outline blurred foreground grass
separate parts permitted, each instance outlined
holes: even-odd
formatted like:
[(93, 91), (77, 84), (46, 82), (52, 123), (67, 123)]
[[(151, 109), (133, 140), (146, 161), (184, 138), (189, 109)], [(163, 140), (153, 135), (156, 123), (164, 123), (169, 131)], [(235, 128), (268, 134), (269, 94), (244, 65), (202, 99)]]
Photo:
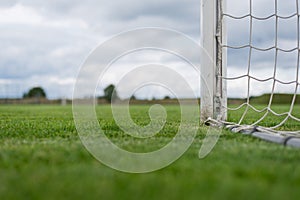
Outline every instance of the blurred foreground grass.
[[(0, 199), (139, 199), (300, 199), (300, 150), (265, 142), (251, 137), (224, 131), (221, 136), (216, 146), (209, 156), (202, 160), (198, 160), (198, 152), (206, 132), (207, 127), (201, 127), (192, 146), (181, 158), (171, 165), (156, 172), (144, 174), (128, 174), (116, 171), (105, 166), (93, 158), (82, 145), (79, 139), (74, 125), (71, 106), (0, 106)], [(180, 110), (175, 106), (166, 106), (168, 114), (168, 120), (166, 126), (157, 136), (161, 140), (149, 140), (142, 144), (135, 145), (136, 140), (124, 135), (112, 118), (109, 106), (99, 106), (97, 110), (99, 121), (106, 134), (118, 145), (131, 150), (143, 151), (156, 150), (172, 139), (178, 128), (180, 121)], [(147, 113), (149, 106), (132, 106), (131, 113), (137, 124), (146, 124), (150, 121)], [(229, 115), (233, 118), (239, 115)], [(292, 125), (299, 127), (297, 123)]]

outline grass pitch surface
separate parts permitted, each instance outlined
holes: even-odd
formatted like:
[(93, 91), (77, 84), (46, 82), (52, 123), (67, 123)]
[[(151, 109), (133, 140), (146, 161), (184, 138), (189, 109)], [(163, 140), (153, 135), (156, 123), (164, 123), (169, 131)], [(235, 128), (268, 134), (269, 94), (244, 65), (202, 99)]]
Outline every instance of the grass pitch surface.
[[(202, 160), (198, 160), (198, 152), (206, 132), (207, 127), (201, 127), (194, 142), (188, 151), (173, 164), (156, 172), (144, 174), (127, 174), (110, 169), (93, 158), (82, 145), (74, 125), (71, 106), (0, 106), (0, 199), (144, 199), (300, 199), (300, 150), (266, 142), (251, 137), (224, 131), (214, 149), (209, 156)], [(99, 121), (107, 136), (118, 145), (126, 149), (139, 152), (145, 152), (159, 148), (172, 139), (178, 128), (180, 121), (180, 112), (176, 106), (166, 106), (168, 114), (168, 120), (166, 126), (156, 137), (160, 137), (160, 140), (152, 140), (136, 144), (136, 140), (124, 135), (117, 125), (115, 124), (108, 106), (99, 106), (97, 110)], [(149, 106), (132, 106), (131, 113), (136, 123), (143, 125), (150, 121), (147, 113)], [(289, 127), (298, 128), (299, 124), (291, 122)], [(229, 116), (234, 120), (239, 115), (233, 114)], [(300, 113), (300, 107), (293, 112)], [(269, 123), (277, 123), (273, 120)]]

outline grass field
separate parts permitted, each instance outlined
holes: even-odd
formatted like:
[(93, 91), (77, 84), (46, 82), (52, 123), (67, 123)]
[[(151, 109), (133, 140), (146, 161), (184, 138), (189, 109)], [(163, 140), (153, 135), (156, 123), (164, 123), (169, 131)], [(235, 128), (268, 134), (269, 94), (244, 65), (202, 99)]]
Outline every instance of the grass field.
[[(181, 158), (171, 165), (156, 172), (145, 174), (128, 174), (116, 171), (105, 166), (93, 158), (85, 149), (80, 142), (74, 125), (71, 106), (0, 106), (0, 199), (139, 199), (300, 199), (300, 150), (265, 142), (251, 137), (224, 131), (216, 146), (210, 155), (202, 160), (198, 160), (198, 152), (207, 127), (200, 128), (194, 142), (190, 148)], [(179, 109), (175, 106), (166, 106), (168, 113), (168, 121), (161, 133), (156, 136), (161, 138), (158, 142), (152, 140), (137, 144), (135, 140), (123, 134), (113, 120), (108, 106), (98, 106), (97, 111), (100, 123), (106, 134), (118, 145), (133, 151), (139, 152), (153, 150), (159, 148), (172, 139), (179, 125)], [(131, 110), (134, 120), (139, 124), (146, 124), (150, 121), (147, 114), (148, 106), (133, 106)], [(292, 122), (289, 126), (300, 129), (298, 124)], [(296, 107), (295, 114), (300, 114), (300, 107)], [(233, 120), (238, 115), (229, 114)], [(274, 120), (269, 123), (276, 123)]]

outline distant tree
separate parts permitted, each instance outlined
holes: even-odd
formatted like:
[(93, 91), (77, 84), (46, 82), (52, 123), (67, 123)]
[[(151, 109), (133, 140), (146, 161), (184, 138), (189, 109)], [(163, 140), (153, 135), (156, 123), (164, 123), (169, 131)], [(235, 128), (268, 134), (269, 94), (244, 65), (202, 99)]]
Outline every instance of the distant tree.
[(29, 93), (25, 93), (23, 96), (23, 98), (46, 98), (46, 94), (43, 88), (39, 87), (33, 87), (35, 88), (31, 88), (28, 92)]
[(165, 96), (164, 99), (166, 100), (171, 99), (169, 96)]
[(136, 98), (133, 94), (130, 98), (130, 100), (136, 100)]
[[(104, 89), (104, 98), (109, 102), (111, 102), (119, 98), (116, 89), (115, 91), (115, 86), (112, 84), (111, 84)], [(114, 92), (114, 97), (113, 95)]]

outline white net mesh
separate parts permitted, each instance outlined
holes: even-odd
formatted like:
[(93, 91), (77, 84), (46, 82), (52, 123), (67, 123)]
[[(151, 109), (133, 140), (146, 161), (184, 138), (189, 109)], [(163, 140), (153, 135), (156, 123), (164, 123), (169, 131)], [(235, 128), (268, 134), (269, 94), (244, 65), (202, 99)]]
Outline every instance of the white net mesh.
[(223, 44), (219, 38), (220, 51), (227, 51), (227, 75), (218, 77), (226, 80), (228, 87), (228, 95), (229, 105), (227, 109), (229, 114), (228, 122), (222, 122), (229, 127), (233, 127), (236, 131), (253, 129), (276, 134), (287, 135), (299, 135), (300, 131), (300, 98), (298, 95), (300, 92), (299, 82), (300, 76), (299, 70), (300, 58), (300, 25), (299, 4), (298, 0), (227, 0), (227, 9), (223, 8), (221, 3), (218, 4), (221, 18), (218, 23), (217, 30), (226, 24), (227, 28), (227, 42)]

